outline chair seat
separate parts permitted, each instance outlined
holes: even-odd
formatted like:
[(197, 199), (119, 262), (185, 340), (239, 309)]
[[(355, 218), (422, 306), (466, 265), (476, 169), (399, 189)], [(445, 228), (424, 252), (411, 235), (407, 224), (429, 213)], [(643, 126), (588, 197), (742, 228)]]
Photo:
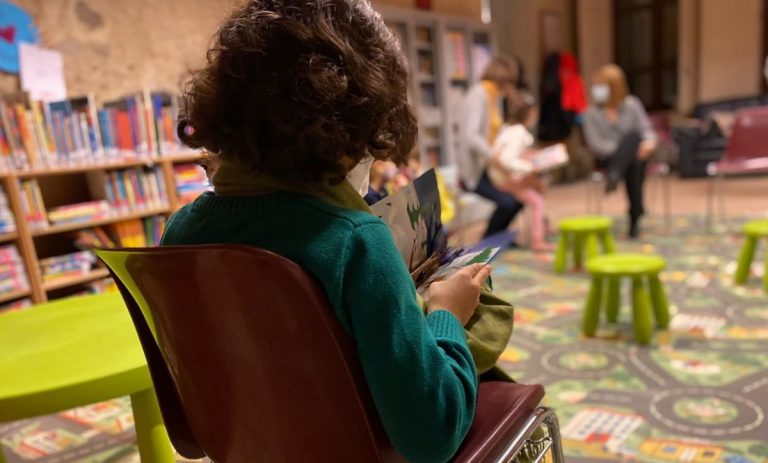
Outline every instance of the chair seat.
[(474, 420), (469, 432), (457, 454), (452, 461), (456, 463), (478, 463), (488, 461), (498, 458), (505, 449), (504, 445), (516, 434), (540, 403), (544, 396), (544, 388), (540, 385), (526, 385), (504, 382), (483, 382), (479, 385), (477, 409)]
[(638, 276), (658, 273), (664, 269), (665, 265), (664, 259), (658, 256), (641, 254), (625, 253), (599, 256), (589, 260), (586, 265), (587, 270), (593, 275), (612, 276)]
[(69, 298), (19, 311), (0, 315), (0, 372), (4, 372), (0, 387), (0, 423), (59, 411), (151, 389), (152, 385), (144, 356), (129, 315), (119, 294), (108, 293), (99, 295)]
[(741, 160), (724, 160), (715, 164), (715, 172), (723, 174), (752, 173), (768, 173), (768, 156), (764, 157)]
[(744, 233), (749, 236), (756, 237), (768, 237), (768, 218), (763, 220), (754, 220), (749, 222), (744, 225)]
[(608, 230), (612, 225), (612, 221), (609, 217), (595, 216), (584, 216), (580, 217), (575, 217), (567, 219), (561, 221), (558, 226), (561, 231), (572, 232), (584, 232), (604, 230)]

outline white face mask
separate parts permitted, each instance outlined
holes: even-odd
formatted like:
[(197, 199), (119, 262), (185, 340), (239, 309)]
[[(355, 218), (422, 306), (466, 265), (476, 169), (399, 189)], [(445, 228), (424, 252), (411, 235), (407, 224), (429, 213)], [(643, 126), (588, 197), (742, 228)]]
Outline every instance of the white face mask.
[(363, 198), (368, 192), (370, 180), (370, 172), (374, 159), (372, 156), (366, 156), (351, 170), (348, 173), (346, 179), (360, 195)]
[(606, 84), (594, 84), (591, 88), (591, 93), (593, 101), (597, 104), (603, 104), (607, 102), (610, 96), (610, 87)]

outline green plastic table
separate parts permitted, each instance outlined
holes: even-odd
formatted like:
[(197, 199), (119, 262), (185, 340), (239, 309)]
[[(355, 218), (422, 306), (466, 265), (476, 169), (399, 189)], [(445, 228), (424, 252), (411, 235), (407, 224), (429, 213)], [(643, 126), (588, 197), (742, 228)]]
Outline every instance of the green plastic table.
[[(768, 219), (751, 221), (745, 224), (743, 230), (746, 238), (739, 257), (738, 266), (733, 280), (738, 284), (745, 284), (748, 279), (758, 240), (762, 238), (768, 239)], [(766, 252), (766, 269), (763, 284), (765, 291), (768, 292), (768, 252)]]
[(570, 246), (573, 252), (574, 268), (580, 269), (582, 265), (583, 255), (586, 252), (588, 258), (592, 258), (598, 255), (598, 239), (602, 244), (604, 254), (612, 254), (617, 250), (611, 233), (612, 219), (600, 216), (581, 216), (563, 220), (558, 225), (560, 236), (554, 260), (554, 271), (561, 273), (565, 271), (568, 251)]
[[(0, 422), (6, 422), (65, 410), (130, 394), (141, 461), (153, 463), (170, 463), (175, 461), (174, 453), (162, 420), (143, 353), (128, 312), (118, 292), (70, 298), (35, 306), (31, 308), (0, 315)], [(5, 460), (0, 450), (0, 463)]]
[[(592, 281), (583, 316), (583, 331), (586, 336), (593, 336), (598, 326), (600, 310), (602, 305), (604, 283), (607, 279), (607, 288), (605, 296), (606, 317), (609, 322), (617, 321), (620, 302), (620, 278), (629, 276), (632, 281), (633, 329), (637, 342), (641, 344), (649, 344), (653, 333), (651, 306), (658, 327), (664, 329), (668, 326), (670, 319), (666, 294), (658, 276), (665, 267), (665, 260), (659, 256), (627, 253), (606, 255), (593, 258), (587, 262), (586, 267), (592, 276)], [(648, 280), (650, 295), (644, 284), (644, 279)]]

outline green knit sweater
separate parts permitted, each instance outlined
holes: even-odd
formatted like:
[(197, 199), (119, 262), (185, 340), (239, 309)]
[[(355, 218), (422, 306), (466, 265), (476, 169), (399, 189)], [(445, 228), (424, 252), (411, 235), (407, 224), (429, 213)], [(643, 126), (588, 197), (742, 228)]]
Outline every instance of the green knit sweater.
[(396, 449), (407, 459), (414, 462), (440, 462), (448, 460), (456, 451), (471, 425), (476, 405), (477, 380), (474, 364), (461, 323), (448, 311), (438, 310), (425, 317), (416, 300), (415, 288), (387, 227), (381, 220), (365, 212), (338, 208), (311, 196), (280, 192), (253, 196), (218, 196), (212, 193), (204, 194), (172, 216), (167, 225), (161, 245), (181, 245), (227, 243), (251, 245), (277, 253), (299, 264), (322, 284), (343, 327), (355, 340), (359, 357), (374, 401), (386, 431)]

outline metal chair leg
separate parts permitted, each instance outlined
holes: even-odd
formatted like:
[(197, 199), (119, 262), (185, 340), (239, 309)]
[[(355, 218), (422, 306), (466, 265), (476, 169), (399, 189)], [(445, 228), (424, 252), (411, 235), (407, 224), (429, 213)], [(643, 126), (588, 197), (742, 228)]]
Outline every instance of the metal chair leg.
[(725, 187), (724, 176), (721, 172), (716, 178), (718, 198), (718, 204), (720, 220), (724, 223), (726, 229), (728, 229), (728, 222), (725, 209)]
[(662, 204), (665, 223), (667, 227), (671, 227), (671, 196), (670, 192), (671, 188), (670, 168), (667, 163), (662, 163), (660, 166), (660, 175), (661, 191), (663, 206)]
[(709, 164), (707, 167), (707, 173), (709, 178), (707, 190), (706, 207), (706, 217), (707, 227), (710, 232), (714, 231), (713, 230), (714, 212), (715, 178), (717, 174), (714, 164)]
[[(553, 410), (546, 407), (538, 407), (524, 425), (521, 431), (509, 444), (505, 451), (495, 462), (504, 463), (516, 462), (522, 457), (534, 463), (540, 463), (548, 453), (551, 453), (553, 463), (564, 463), (564, 459), (558, 421), (557, 417)], [(543, 424), (546, 428), (546, 434), (542, 437), (537, 438), (533, 435)]]

